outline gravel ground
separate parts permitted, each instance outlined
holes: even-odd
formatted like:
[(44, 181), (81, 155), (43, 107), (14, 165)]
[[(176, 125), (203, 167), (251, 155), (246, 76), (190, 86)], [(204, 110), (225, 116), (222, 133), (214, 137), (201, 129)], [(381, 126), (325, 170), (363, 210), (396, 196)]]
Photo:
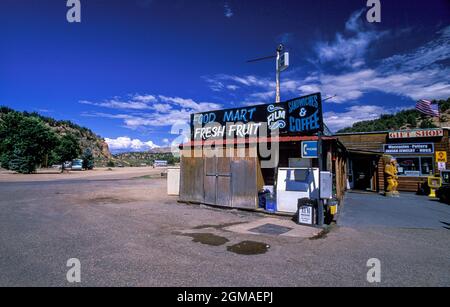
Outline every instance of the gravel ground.
[[(277, 236), (238, 234), (222, 229), (231, 223), (251, 222), (263, 217), (259, 214), (176, 203), (176, 197), (167, 197), (165, 179), (148, 179), (159, 174), (159, 170), (148, 169), (135, 171), (125, 170), (110, 175), (107, 171), (86, 175), (56, 177), (40, 179), (36, 174), (32, 181), (22, 176), (2, 174), (0, 186), (0, 286), (74, 286), (66, 281), (66, 263), (69, 258), (78, 258), (81, 262), (81, 283), (75, 285), (88, 286), (381, 286), (450, 286), (450, 241), (449, 230), (444, 228), (408, 228), (375, 224), (362, 227), (352, 217), (355, 204), (351, 201), (344, 213), (353, 222), (335, 227), (327, 235), (319, 239), (281, 237)], [(242, 255), (228, 251), (227, 247), (244, 241), (254, 241), (271, 245), (266, 254)], [(366, 281), (367, 261), (370, 257), (381, 260), (381, 284), (370, 284)], [(196, 242), (186, 232), (213, 234), (226, 239), (224, 244), (215, 246)], [(14, 178), (8, 181), (8, 175)]]

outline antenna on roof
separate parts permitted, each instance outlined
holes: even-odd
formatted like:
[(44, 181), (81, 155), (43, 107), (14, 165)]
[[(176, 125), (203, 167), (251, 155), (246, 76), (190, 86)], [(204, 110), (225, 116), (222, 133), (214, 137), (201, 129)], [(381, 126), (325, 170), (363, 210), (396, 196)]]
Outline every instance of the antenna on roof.
[(333, 95), (333, 96), (328, 97), (322, 100), (322, 102), (329, 100), (333, 98), (337, 97), (337, 95)]

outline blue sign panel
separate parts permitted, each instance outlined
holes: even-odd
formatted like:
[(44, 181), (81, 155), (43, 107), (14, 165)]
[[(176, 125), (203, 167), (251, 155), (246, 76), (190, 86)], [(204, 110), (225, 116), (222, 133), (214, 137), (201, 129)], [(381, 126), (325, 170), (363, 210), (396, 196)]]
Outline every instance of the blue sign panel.
[(230, 109), (191, 114), (191, 140), (207, 140), (212, 139), (216, 140), (232, 138), (258, 137), (263, 125), (267, 131), (279, 130), (279, 135), (288, 135), (292, 136), (305, 135), (313, 135), (320, 131), (323, 131), (322, 106), (321, 93), (317, 93), (297, 98), (284, 102)]
[(318, 158), (318, 142), (316, 141), (303, 141), (301, 145), (301, 154), (302, 158)]

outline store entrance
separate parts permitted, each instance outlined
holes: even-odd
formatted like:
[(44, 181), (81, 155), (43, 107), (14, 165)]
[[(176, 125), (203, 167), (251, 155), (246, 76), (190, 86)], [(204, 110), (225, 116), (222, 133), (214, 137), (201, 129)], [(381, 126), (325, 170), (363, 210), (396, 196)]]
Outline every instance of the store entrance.
[(377, 179), (378, 165), (377, 167), (378, 156), (374, 155), (364, 154), (351, 154), (351, 175), (350, 182), (353, 190), (373, 191), (377, 191)]

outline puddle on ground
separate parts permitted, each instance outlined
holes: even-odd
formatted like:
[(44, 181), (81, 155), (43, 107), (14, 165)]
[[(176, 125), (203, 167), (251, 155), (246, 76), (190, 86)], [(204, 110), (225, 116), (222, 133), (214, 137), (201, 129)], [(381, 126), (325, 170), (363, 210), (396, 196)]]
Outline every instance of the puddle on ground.
[(184, 234), (180, 234), (180, 235), (192, 237), (193, 241), (193, 242), (197, 242), (208, 245), (215, 246), (219, 246), (224, 244), (228, 242), (229, 241), (227, 238), (219, 236), (209, 233), (182, 233)]
[(193, 228), (194, 229), (200, 230), (201, 229), (212, 228), (218, 230), (229, 227), (234, 226), (240, 224), (247, 223), (245, 222), (234, 222), (232, 223), (226, 223), (215, 225), (207, 224), (203, 225), (199, 225)]
[(231, 246), (227, 246), (227, 250), (237, 254), (246, 255), (252, 255), (263, 254), (267, 252), (270, 247), (268, 244), (260, 242), (250, 241), (244, 241)]

